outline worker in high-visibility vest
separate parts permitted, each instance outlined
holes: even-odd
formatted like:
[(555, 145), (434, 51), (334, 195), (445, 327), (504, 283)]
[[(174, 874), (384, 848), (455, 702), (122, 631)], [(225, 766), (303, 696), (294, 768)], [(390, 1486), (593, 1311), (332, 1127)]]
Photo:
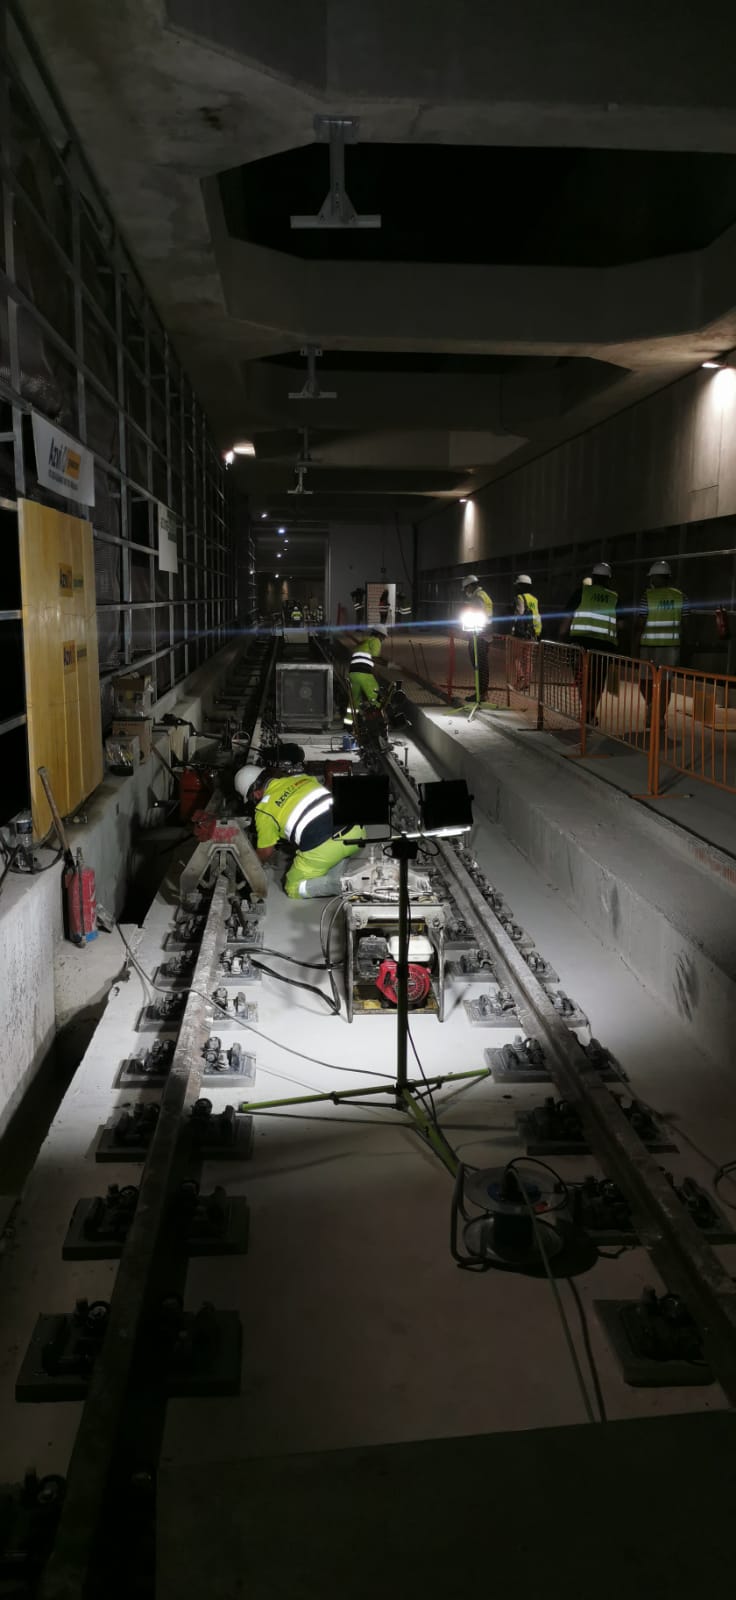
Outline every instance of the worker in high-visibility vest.
[(351, 731), (353, 726), (353, 712), (359, 710), (362, 704), (371, 705), (377, 704), (380, 698), (380, 686), (375, 673), (375, 663), (380, 654), (383, 642), (388, 634), (387, 628), (380, 624), (373, 627), (367, 635), (360, 637), (353, 650), (349, 668), (349, 699), (344, 718), (344, 726)]
[(477, 575), (471, 574), (462, 580), (464, 611), (476, 611), (483, 614), (483, 627), (477, 630), (464, 630), (470, 632), (468, 651), (473, 672), (477, 675), (476, 692), (466, 696), (467, 701), (483, 700), (487, 699), (489, 684), (489, 668), (488, 649), (493, 619), (493, 603), (490, 596), (481, 585)]
[(532, 644), (541, 638), (542, 622), (537, 598), (531, 591), (532, 578), (528, 573), (519, 573), (515, 581), (514, 619), (512, 625), (512, 636), (522, 642), (512, 647), (514, 656), (511, 681), (519, 693), (528, 694), (531, 687), (533, 668), (533, 655)]
[[(608, 663), (600, 658), (601, 654), (616, 653), (618, 643), (618, 593), (611, 586), (612, 572), (608, 562), (600, 561), (592, 567), (592, 583), (583, 582), (577, 603), (573, 612), (564, 618), (559, 630), (560, 640), (568, 636), (572, 643), (590, 653), (588, 666), (586, 703), (584, 708), (585, 720), (596, 725), (599, 700), (608, 681)], [(578, 663), (576, 679), (580, 688), (583, 680), (582, 664)]]
[(350, 592), (353, 604), (354, 622), (357, 624), (363, 623), (365, 619), (365, 608), (366, 592), (364, 587), (359, 586)]
[(333, 795), (317, 779), (303, 772), (286, 774), (248, 764), (235, 774), (235, 787), (253, 811), (257, 853), (262, 862), (270, 860), (278, 843), (285, 840), (296, 852), (283, 881), (284, 892), (291, 898), (321, 898), (338, 894), (345, 861), (356, 853), (365, 837), (364, 827), (354, 826), (335, 834), (332, 819)]
[(542, 633), (542, 621), (537, 597), (531, 592), (532, 579), (528, 573), (520, 573), (515, 579), (515, 594), (514, 617), (512, 632), (515, 637), (530, 640), (540, 640)]
[(407, 624), (410, 621), (412, 613), (412, 607), (410, 598), (399, 588), (396, 593), (396, 616), (399, 623)]
[[(679, 665), (683, 642), (685, 599), (683, 592), (671, 583), (671, 567), (665, 559), (658, 559), (650, 566), (648, 586), (640, 601), (634, 627), (634, 654), (655, 667), (672, 669)], [(660, 679), (660, 724), (664, 725), (671, 693), (672, 677), (670, 672), (662, 672)], [(653, 676), (648, 669), (642, 668), (641, 685), (647, 707), (647, 724), (651, 721), (653, 690)]]

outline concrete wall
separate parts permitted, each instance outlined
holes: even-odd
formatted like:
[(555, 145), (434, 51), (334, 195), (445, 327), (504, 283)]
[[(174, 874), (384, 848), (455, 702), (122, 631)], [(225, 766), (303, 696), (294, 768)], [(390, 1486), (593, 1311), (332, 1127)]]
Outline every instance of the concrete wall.
[(720, 371), (701, 369), (529, 463), (500, 477), (462, 506), (458, 503), (430, 515), (420, 523), (419, 569), (423, 570), (479, 561), (509, 552), (532, 558), (534, 551), (579, 541), (604, 541), (619, 535), (689, 523), (736, 513), (736, 370), (730, 367)]
[(330, 524), (328, 559), (328, 594), (327, 615), (329, 622), (336, 623), (340, 605), (344, 610), (348, 621), (353, 618), (353, 606), (350, 597), (352, 588), (364, 586), (368, 582), (395, 582), (408, 594), (411, 587), (412, 559), (412, 528), (407, 523), (401, 524), (399, 532), (389, 524)]
[[(53, 1044), (56, 1028), (54, 985), (55, 958), (63, 945), (62, 863), (30, 879), (10, 872), (4, 882), (0, 903), (0, 1123), (1, 1133)], [(171, 781), (158, 758), (152, 754), (130, 778), (107, 777), (86, 806), (87, 823), (69, 827), (71, 848), (81, 848), (87, 865), (95, 869), (98, 900), (112, 913), (119, 916), (126, 896), (129, 858), (134, 833), (151, 811), (154, 800), (168, 797)], [(171, 710), (198, 726), (203, 711), (239, 651), (240, 643), (226, 646), (217, 656), (157, 703), (156, 713), (160, 716)], [(167, 760), (170, 755), (169, 733), (158, 735), (155, 743)], [(85, 959), (85, 950), (79, 952), (80, 963)]]

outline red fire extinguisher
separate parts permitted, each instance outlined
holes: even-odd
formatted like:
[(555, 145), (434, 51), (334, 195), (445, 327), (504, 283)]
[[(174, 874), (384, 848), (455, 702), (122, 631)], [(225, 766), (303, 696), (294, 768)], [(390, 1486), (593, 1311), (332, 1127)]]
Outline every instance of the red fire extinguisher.
[(730, 625), (728, 613), (724, 607), (718, 607), (715, 612), (715, 618), (716, 628), (719, 638), (726, 640), (730, 639)]
[(77, 851), (76, 862), (70, 848), (63, 824), (52, 791), (46, 767), (39, 767), (38, 772), (45, 791), (57, 833), (64, 852), (65, 873), (63, 881), (66, 900), (68, 938), (80, 946), (97, 938), (97, 911), (95, 875), (93, 869), (84, 866), (81, 849)]
[(67, 905), (69, 937), (75, 944), (83, 944), (97, 938), (97, 911), (95, 873), (92, 869), (83, 865), (82, 851), (78, 849), (76, 859), (64, 874), (64, 883)]

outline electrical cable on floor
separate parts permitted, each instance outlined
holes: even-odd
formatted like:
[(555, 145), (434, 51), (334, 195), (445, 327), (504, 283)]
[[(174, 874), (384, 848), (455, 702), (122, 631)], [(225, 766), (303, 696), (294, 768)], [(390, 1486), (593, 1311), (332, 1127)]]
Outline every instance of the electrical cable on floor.
[[(265, 973), (277, 982), (301, 989), (313, 995), (324, 1002), (332, 1015), (340, 1015), (340, 1006), (333, 997), (326, 994), (314, 985), (279, 973), (258, 959), (254, 952), (258, 947), (245, 947), (252, 966)], [(279, 957), (283, 959), (294, 959), (287, 957)]]
[[(326, 1068), (332, 1071), (370, 1077), (385, 1081), (390, 1085), (394, 1082), (387, 1074), (363, 1069), (350, 1068), (326, 1061), (298, 1050), (270, 1036), (254, 1025), (231, 1013), (203, 991), (190, 986), (179, 992), (194, 993), (198, 995), (231, 1021), (253, 1033), (278, 1048), (309, 1062)], [(157, 984), (141, 965), (119, 923), (115, 922), (122, 941), (128, 952), (131, 962), (150, 991), (156, 991), (169, 994), (171, 992), (165, 985)]]
[(593, 1410), (569, 1324), (557, 1283), (551, 1268), (542, 1230), (526, 1186), (520, 1173), (516, 1169), (515, 1176), (527, 1210), (530, 1217), (548, 1281), (552, 1291), (575, 1375), (588, 1419), (592, 1424), (597, 1420)]
[(593, 1352), (588, 1321), (583, 1302), (573, 1278), (567, 1278), (566, 1281), (575, 1302), (578, 1311), (583, 1341), (598, 1408), (600, 1423), (606, 1423), (608, 1419), (599, 1373)]

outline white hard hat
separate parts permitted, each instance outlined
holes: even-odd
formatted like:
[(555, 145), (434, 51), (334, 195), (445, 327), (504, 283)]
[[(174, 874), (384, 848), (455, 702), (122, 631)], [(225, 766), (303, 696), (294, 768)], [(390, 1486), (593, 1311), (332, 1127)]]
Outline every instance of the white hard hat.
[(530, 587), (532, 582), (531, 576), (526, 573), (521, 573), (516, 576), (515, 582), (517, 586), (525, 585)]
[(463, 589), (472, 586), (476, 586), (479, 584), (479, 580), (478, 576), (474, 574), (471, 574), (462, 579), (462, 583)]
[(663, 559), (657, 559), (650, 567), (648, 576), (652, 577), (659, 576), (671, 576), (671, 569), (669, 563)]
[(602, 561), (595, 564), (592, 569), (593, 576), (610, 578), (612, 575), (611, 565), (607, 561)]
[(383, 625), (372, 625), (372, 633), (383, 638), (388, 638), (388, 628)]
[(234, 787), (244, 800), (247, 796), (249, 791), (264, 769), (261, 765), (251, 764), (246, 764), (237, 771), (234, 778)]

